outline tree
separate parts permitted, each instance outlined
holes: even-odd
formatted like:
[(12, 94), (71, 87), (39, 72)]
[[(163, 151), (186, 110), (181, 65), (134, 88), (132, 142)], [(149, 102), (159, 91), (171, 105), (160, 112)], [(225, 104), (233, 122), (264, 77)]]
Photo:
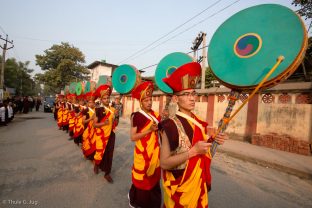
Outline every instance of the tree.
[(306, 18), (304, 19), (311, 19), (312, 17), (312, 0), (293, 0), (292, 4), (296, 6), (300, 6), (300, 9), (297, 11), (299, 15), (303, 16), (304, 17)]
[[(308, 45), (307, 49), (303, 62), (289, 79), (304, 79), (304, 81), (311, 81), (312, 79), (312, 39), (310, 36), (308, 40)], [(292, 4), (296, 6), (297, 7), (298, 6), (301, 8), (296, 12), (299, 12), (297, 13), (306, 19), (307, 20), (308, 19), (312, 19), (312, 6), (312, 0), (293, 0)], [(312, 20), (311, 20), (310, 26), (309, 26), (308, 31), (308, 33), (310, 29), (312, 24)]]
[(216, 81), (216, 79), (213, 73), (212, 72), (211, 68), (209, 66), (206, 68), (205, 75), (205, 88), (213, 87), (214, 85), (213, 86), (213, 81)]
[(15, 58), (11, 58), (6, 60), (6, 62), (4, 72), (4, 84), (6, 87), (15, 88), (17, 96), (18, 95), (34, 95), (38, 93), (38, 89), (36, 88), (36, 84), (34, 80), (31, 78), (31, 74), (33, 70), (28, 68), (29, 62), (30, 61), (22, 62), (17, 62)]
[(44, 55), (36, 55), (36, 64), (40, 66), (43, 71), (46, 71), (42, 74), (36, 74), (34, 78), (44, 85), (45, 93), (59, 93), (64, 87), (72, 82), (76, 82), (80, 81), (87, 80), (89, 72), (83, 64), (85, 61), (85, 57), (83, 53), (77, 48), (67, 43), (62, 43), (59, 45), (54, 45), (50, 48), (44, 51)]

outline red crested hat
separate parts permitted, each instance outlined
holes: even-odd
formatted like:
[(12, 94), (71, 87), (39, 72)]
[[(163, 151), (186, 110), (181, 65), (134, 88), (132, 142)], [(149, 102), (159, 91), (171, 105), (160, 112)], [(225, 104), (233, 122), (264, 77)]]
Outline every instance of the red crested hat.
[(152, 96), (153, 90), (154, 90), (154, 86), (152, 82), (148, 81), (147, 81), (145, 82), (144, 82), (138, 85), (132, 92), (132, 97), (138, 99), (140, 102), (143, 98), (147, 97)]
[(67, 98), (69, 101), (73, 101), (76, 100), (76, 94), (69, 94), (68, 93)]
[(59, 94), (58, 93), (57, 98), (63, 98), (66, 97), (62, 94)]
[(71, 98), (76, 98), (77, 97), (76, 94), (69, 94), (68, 97)]
[(176, 69), (169, 77), (165, 78), (163, 78), (163, 80), (174, 92), (178, 92), (184, 90), (190, 89), (194, 89), (195, 88), (197, 83), (200, 79), (201, 71), (201, 67), (199, 63), (195, 62), (191, 62), (186, 64), (185, 64)]
[(95, 93), (91, 92), (86, 93), (84, 95), (84, 99), (88, 101), (94, 101), (96, 97)]
[(101, 98), (106, 95), (110, 96), (112, 92), (112, 89), (110, 85), (102, 84), (104, 85), (101, 85), (96, 89), (95, 94), (96, 97), (100, 97)]
[(73, 94), (66, 94), (66, 99), (70, 100), (72, 95)]
[(78, 95), (76, 97), (77, 101), (78, 99), (79, 101), (84, 99), (84, 95), (82, 94)]

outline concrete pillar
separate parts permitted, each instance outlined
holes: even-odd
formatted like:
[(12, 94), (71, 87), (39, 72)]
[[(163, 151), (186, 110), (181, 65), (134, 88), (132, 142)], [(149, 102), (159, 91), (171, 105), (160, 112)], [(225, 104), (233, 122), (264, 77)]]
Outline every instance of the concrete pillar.
[(256, 133), (257, 129), (258, 108), (259, 100), (259, 94), (256, 94), (251, 100), (250, 99), (248, 103), (247, 116), (246, 125), (245, 136), (248, 140), (249, 139), (253, 136), (252, 135)]
[(212, 127), (213, 125), (213, 121), (214, 109), (214, 105), (215, 95), (208, 95), (208, 99), (207, 112), (207, 118), (208, 126)]

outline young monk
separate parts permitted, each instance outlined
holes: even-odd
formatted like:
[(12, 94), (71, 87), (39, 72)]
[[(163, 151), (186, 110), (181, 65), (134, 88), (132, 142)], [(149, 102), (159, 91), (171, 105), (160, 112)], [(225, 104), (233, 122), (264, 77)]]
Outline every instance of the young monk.
[(82, 136), (82, 149), (84, 156), (88, 159), (94, 160), (93, 159), (95, 152), (95, 146), (94, 133), (95, 131), (93, 125), (94, 120), (95, 116), (95, 94), (92, 92), (87, 92), (84, 97), (87, 102), (87, 107), (84, 111), (83, 121), (85, 128), (84, 132)]
[(140, 109), (138, 112), (134, 112), (131, 116), (131, 126), (130, 135), (131, 141), (135, 142), (134, 155), (134, 160), (132, 168), (132, 185), (129, 192), (129, 203), (131, 207), (154, 208), (159, 208), (161, 204), (161, 194), (160, 183), (159, 183), (161, 174), (159, 162), (159, 153), (160, 149), (158, 139), (158, 124), (160, 120), (160, 116), (152, 110), (152, 95), (154, 87), (152, 82), (143, 82), (132, 91), (132, 97), (140, 101)]
[(105, 172), (104, 178), (110, 183), (113, 183), (113, 180), (110, 174), (111, 173), (113, 156), (115, 141), (114, 125), (115, 114), (118, 113), (114, 108), (109, 106), (110, 101), (110, 97), (112, 90), (111, 86), (105, 84), (98, 87), (96, 91), (96, 96), (100, 98), (102, 106), (96, 109), (96, 116), (93, 125), (95, 129), (94, 137), (96, 142), (96, 151), (94, 157), (94, 173), (98, 175), (99, 168)]
[[(195, 99), (196, 95), (195, 88), (197, 82), (200, 78), (201, 68), (200, 64), (195, 62), (191, 62), (180, 67), (168, 77), (163, 79), (172, 89), (174, 93), (172, 100), (176, 102), (179, 109), (176, 114), (161, 122), (161, 136), (162, 140), (160, 158), (160, 164), (163, 171), (164, 207), (208, 207), (208, 192), (211, 187), (211, 182), (210, 165), (212, 157), (210, 153), (211, 141), (208, 142), (208, 137), (206, 133), (206, 128), (208, 124), (192, 112), (195, 107)], [(214, 138), (219, 144), (223, 144), (227, 136), (221, 133)]]

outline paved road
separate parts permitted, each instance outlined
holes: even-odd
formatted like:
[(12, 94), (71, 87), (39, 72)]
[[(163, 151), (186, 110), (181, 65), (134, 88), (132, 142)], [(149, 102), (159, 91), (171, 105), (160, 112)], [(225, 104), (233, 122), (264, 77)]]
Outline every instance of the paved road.
[[(133, 143), (130, 142), (128, 135), (129, 129), (127, 121), (121, 120), (116, 136), (116, 141), (112, 174), (115, 184), (108, 184), (103, 178), (103, 174), (94, 175), (91, 163), (83, 158), (80, 150), (72, 141), (68, 141), (68, 135), (58, 129), (50, 113), (34, 112), (27, 115), (18, 116), (8, 127), (0, 127), (0, 207), (114, 207), (119, 208), (128, 207), (127, 193), (130, 186)], [(252, 207), (312, 207), (312, 182), (281, 172), (246, 162), (218, 153), (212, 165), (213, 186), (209, 196), (210, 207), (216, 207), (220, 208), (233, 207), (247, 208)]]

